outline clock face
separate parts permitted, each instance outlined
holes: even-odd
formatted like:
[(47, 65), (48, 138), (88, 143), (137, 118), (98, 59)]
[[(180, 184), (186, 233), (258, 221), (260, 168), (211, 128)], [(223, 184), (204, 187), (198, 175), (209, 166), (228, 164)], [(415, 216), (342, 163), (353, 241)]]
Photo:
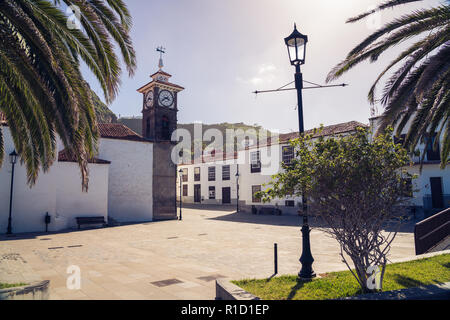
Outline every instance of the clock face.
[(161, 106), (168, 107), (173, 107), (174, 105), (174, 99), (173, 95), (170, 91), (166, 90), (162, 90), (159, 94), (158, 101)]
[(153, 91), (149, 91), (146, 96), (145, 99), (145, 103), (146, 107), (151, 107), (153, 104), (154, 96)]

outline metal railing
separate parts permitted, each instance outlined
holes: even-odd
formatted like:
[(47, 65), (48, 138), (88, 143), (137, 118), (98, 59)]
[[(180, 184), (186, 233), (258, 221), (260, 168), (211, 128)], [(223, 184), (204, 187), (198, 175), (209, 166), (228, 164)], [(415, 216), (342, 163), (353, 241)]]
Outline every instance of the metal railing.
[(416, 224), (415, 229), (415, 241), (416, 255), (423, 254), (427, 252), (436, 245), (450, 235), (450, 208), (447, 209), (428, 218)]

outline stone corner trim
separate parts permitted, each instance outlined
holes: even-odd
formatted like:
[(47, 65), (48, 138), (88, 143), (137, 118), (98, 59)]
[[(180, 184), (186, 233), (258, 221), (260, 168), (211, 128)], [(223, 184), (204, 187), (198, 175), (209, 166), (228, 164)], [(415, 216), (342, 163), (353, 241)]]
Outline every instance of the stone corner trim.
[(260, 298), (255, 296), (252, 294), (233, 284), (228, 280), (216, 280), (216, 300), (225, 300), (229, 301), (238, 300), (248, 300), (246, 301), (255, 300), (260, 300)]
[(45, 280), (47, 281), (36, 282), (26, 286), (12, 288), (2, 289), (0, 291), (0, 300), (49, 300), (49, 290), (50, 280)]

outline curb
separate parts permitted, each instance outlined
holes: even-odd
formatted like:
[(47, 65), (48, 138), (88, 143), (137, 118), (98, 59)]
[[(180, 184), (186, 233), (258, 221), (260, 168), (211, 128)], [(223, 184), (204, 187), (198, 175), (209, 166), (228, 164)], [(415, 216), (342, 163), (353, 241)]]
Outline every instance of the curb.
[(216, 280), (216, 296), (215, 300), (221, 300), (232, 301), (237, 300), (246, 301), (257, 300), (261, 300), (260, 298), (244, 290), (236, 285), (232, 284), (229, 280)]
[(0, 300), (49, 300), (49, 288), (50, 280), (45, 280), (47, 281), (35, 282), (26, 286), (3, 289), (0, 289)]
[[(336, 299), (334, 300), (450, 300), (450, 282), (446, 283), (426, 286), (409, 288), (398, 290), (367, 294), (351, 297)], [(230, 280), (216, 280), (216, 300), (262, 300), (260, 298), (231, 283)], [(449, 254), (450, 250), (441, 251), (394, 260), (390, 263), (398, 263), (424, 259), (445, 254)]]

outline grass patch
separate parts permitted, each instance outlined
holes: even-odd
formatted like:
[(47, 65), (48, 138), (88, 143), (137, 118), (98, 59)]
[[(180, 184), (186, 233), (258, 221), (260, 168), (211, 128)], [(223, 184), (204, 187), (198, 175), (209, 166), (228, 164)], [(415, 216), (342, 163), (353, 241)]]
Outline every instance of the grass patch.
[[(350, 271), (327, 273), (321, 278), (313, 280), (309, 282), (301, 282), (297, 280), (297, 276), (282, 276), (270, 279), (231, 281), (235, 284), (247, 291), (265, 300), (321, 300), (342, 298), (357, 295), (362, 293), (360, 287)], [(424, 259), (401, 263), (391, 264), (386, 267), (386, 271), (383, 283), (383, 291), (389, 291), (434, 284), (450, 282), (450, 254), (445, 254)]]
[(19, 287), (27, 285), (28, 284), (23, 283), (13, 284), (0, 283), (0, 289), (5, 289)]

